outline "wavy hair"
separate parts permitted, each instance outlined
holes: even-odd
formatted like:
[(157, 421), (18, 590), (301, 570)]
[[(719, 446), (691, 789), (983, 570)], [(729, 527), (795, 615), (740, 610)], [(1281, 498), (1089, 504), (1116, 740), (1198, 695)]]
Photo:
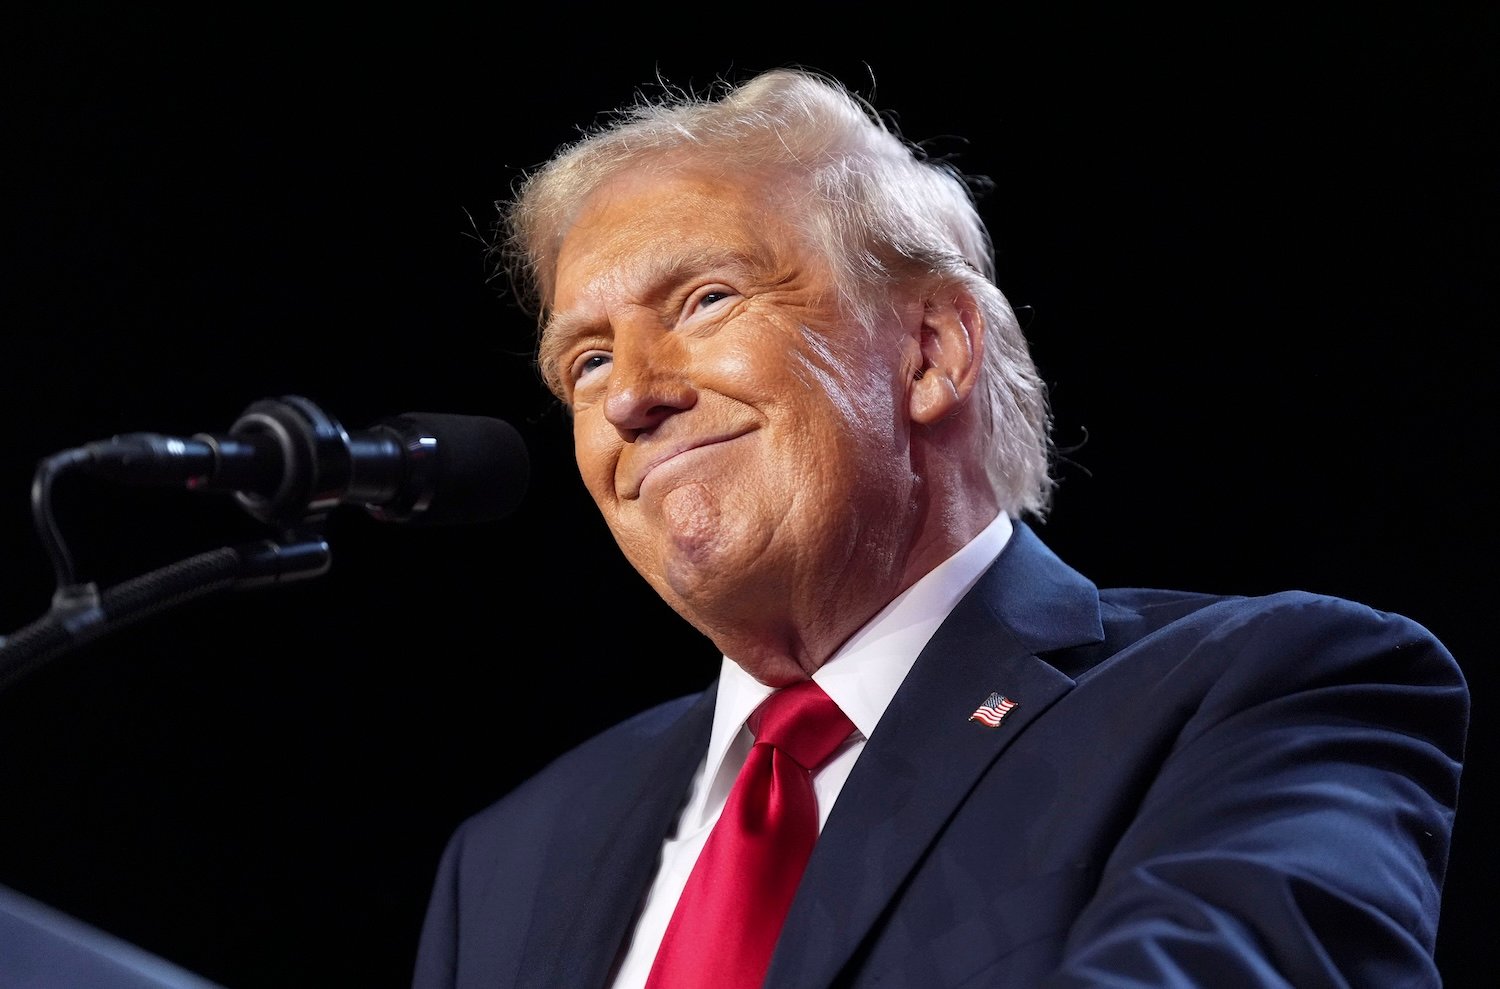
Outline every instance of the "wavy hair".
[(777, 176), (789, 199), (786, 220), (799, 225), (805, 238), (831, 263), (843, 310), (861, 326), (874, 326), (893, 284), (916, 278), (961, 286), (976, 301), (987, 330), (977, 402), (988, 444), (984, 467), (1004, 511), (1045, 516), (1053, 489), (1048, 398), (1013, 309), (996, 284), (992, 239), (977, 210), (971, 179), (904, 138), (870, 104), (834, 78), (798, 67), (763, 72), (738, 85), (719, 80), (700, 96), (662, 82), (656, 94), (638, 91), (634, 102), (607, 115), (538, 168), (520, 177), (511, 199), (500, 204), (501, 227), (495, 250), (523, 306), (545, 325), (559, 247), (577, 211), (595, 188), (626, 170), (668, 169), (683, 165)]

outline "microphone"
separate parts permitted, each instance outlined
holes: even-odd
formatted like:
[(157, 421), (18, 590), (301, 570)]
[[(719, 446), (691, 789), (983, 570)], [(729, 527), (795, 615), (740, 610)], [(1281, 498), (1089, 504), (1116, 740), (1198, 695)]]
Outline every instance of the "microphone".
[(229, 491), (243, 508), (262, 522), (290, 527), (342, 504), (360, 505), (376, 520), (427, 525), (479, 523), (505, 518), (519, 506), (529, 482), (529, 456), (520, 432), (503, 420), (471, 415), (412, 412), (384, 419), (365, 430), (349, 432), (336, 419), (302, 396), (290, 395), (251, 403), (225, 433), (199, 433), (183, 438), (145, 432), (124, 434), (85, 445), (76, 452), (78, 467), (126, 483), (185, 487), (193, 491)]

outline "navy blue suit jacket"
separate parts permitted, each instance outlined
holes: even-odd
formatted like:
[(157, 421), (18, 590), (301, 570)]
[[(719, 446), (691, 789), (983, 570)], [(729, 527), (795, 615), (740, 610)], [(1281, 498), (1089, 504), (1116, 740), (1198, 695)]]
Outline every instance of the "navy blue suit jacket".
[[(1468, 717), (1468, 689), (1451, 655), (1428, 631), (1408, 619), (1339, 599), (1298, 592), (1239, 598), (1142, 589), (1100, 591), (1055, 556), (1021, 524), (1004, 551), (924, 648), (854, 767), (814, 851), (768, 973), (767, 989), (1145, 986), (1403, 987), (1440, 985), (1432, 955)], [(443, 856), (417, 953), (414, 989), (600, 989), (623, 943), (710, 734), (712, 690), (644, 712), (576, 748), (458, 829)], [(968, 717), (995, 690), (1019, 703), (995, 729)]]

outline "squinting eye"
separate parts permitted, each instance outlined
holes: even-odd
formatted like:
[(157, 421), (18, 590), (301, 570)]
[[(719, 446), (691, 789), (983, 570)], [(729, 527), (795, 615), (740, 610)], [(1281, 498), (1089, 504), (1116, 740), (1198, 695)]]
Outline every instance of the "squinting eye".
[(610, 354), (602, 352), (594, 351), (584, 355), (573, 364), (572, 371), (574, 382), (580, 381), (586, 376), (599, 368), (609, 364), (612, 358)]
[(690, 317), (714, 307), (725, 300), (737, 296), (736, 292), (726, 287), (721, 289), (707, 289), (701, 291), (690, 298), (684, 311), (684, 317)]

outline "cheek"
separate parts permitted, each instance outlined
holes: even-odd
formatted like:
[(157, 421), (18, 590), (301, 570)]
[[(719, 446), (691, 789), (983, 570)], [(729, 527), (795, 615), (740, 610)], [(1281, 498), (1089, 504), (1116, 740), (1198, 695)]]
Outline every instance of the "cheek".
[(613, 482), (615, 461), (617, 457), (616, 443), (612, 442), (608, 434), (613, 430), (603, 429), (594, 420), (600, 418), (589, 411), (576, 416), (573, 424), (575, 459), (583, 484), (602, 509), (613, 500), (614, 491)]
[(858, 443), (872, 441), (881, 446), (886, 446), (898, 430), (900, 403), (894, 370), (869, 351), (816, 346), (820, 341), (810, 339), (806, 348), (798, 353), (795, 374), (804, 384), (800, 394), (809, 422), (826, 422), (830, 428), (843, 429)]
[(777, 373), (774, 369), (782, 360), (763, 346), (714, 342), (719, 345), (703, 355), (704, 378), (711, 379), (713, 388), (731, 397), (748, 400), (774, 391)]
[(861, 433), (889, 434), (894, 413), (892, 398), (893, 367), (883, 363), (862, 338), (856, 341), (838, 341), (839, 331), (810, 329), (807, 324), (784, 320), (768, 320), (753, 333), (740, 335), (711, 355), (716, 380), (734, 395), (775, 407), (781, 406), (816, 429), (821, 426), (836, 428), (840, 422)]

